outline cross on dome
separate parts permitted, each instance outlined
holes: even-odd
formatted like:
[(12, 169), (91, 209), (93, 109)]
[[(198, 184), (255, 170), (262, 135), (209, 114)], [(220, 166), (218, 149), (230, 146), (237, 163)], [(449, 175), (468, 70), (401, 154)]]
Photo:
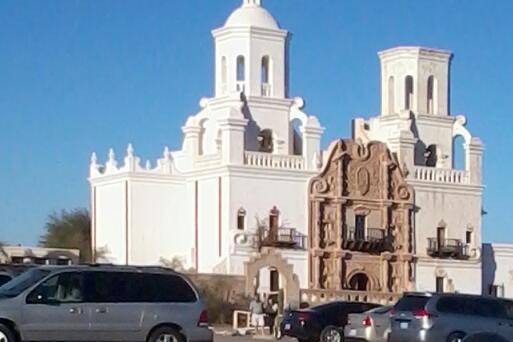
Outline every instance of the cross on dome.
[(261, 6), (261, 0), (243, 0), (243, 6)]

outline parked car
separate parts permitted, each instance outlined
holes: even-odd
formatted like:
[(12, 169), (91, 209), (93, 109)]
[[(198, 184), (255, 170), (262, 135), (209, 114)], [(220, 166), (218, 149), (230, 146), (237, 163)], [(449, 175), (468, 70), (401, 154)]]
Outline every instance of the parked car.
[(124, 341), (209, 342), (213, 341), (213, 334), (208, 328), (208, 319), (198, 292), (185, 276), (165, 268), (154, 268), (103, 266), (46, 266), (38, 268), (34, 268), (15, 278), (0, 288), (0, 340), (4, 342), (33, 341)]
[(8, 273), (0, 272), (0, 286), (1, 286), (10, 281), (13, 277)]
[(347, 323), (348, 314), (353, 313), (360, 313), (379, 306), (375, 304), (351, 302), (333, 302), (308, 309), (287, 312), (284, 317), (281, 327), (282, 335), (296, 338), (301, 342), (316, 342), (320, 340), (326, 342), (341, 342), (343, 339), (343, 328)]
[(394, 307), (391, 322), (391, 342), (401, 341), (450, 342), (460, 342), (468, 335), (483, 332), (493, 332), (509, 341), (513, 342), (513, 302), (490, 297), (472, 295), (452, 294), (407, 293)]
[(463, 339), (463, 342), (509, 342), (509, 340), (498, 335), (493, 333), (478, 333), (467, 337)]
[(375, 308), (360, 314), (348, 314), (348, 323), (345, 328), (345, 341), (349, 342), (353, 341), (370, 342), (387, 342), (390, 331), (390, 312), (392, 306), (381, 307)]

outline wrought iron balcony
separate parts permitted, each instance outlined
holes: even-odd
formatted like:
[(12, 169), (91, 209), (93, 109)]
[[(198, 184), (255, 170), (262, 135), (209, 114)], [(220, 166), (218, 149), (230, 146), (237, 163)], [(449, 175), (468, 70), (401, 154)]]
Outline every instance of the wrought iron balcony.
[(427, 251), (428, 255), (433, 257), (444, 258), (465, 259), (469, 258), (469, 250), (468, 245), (464, 244), (461, 240), (455, 239), (448, 239), (428, 238), (428, 247)]
[(346, 230), (344, 235), (343, 248), (349, 250), (376, 253), (383, 252), (391, 249), (391, 241), (387, 233), (386, 229), (376, 228), (368, 228), (364, 230), (358, 230), (354, 227), (348, 227)]
[(300, 233), (294, 228), (281, 228), (273, 229), (268, 227), (259, 229), (259, 235), (260, 247), (272, 247), (276, 248), (299, 249), (306, 249), (306, 236)]

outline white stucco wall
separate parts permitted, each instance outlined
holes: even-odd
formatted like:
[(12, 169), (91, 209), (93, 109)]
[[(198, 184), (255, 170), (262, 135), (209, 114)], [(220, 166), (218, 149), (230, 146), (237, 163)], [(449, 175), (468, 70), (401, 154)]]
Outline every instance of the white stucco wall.
[(122, 264), (126, 263), (126, 180), (121, 180), (114, 183), (106, 183), (95, 186), (95, 193), (94, 197), (96, 212), (94, 216), (95, 245), (96, 249), (105, 253), (103, 259), (110, 262)]
[(194, 232), (189, 229), (191, 225), (190, 215), (185, 215), (190, 199), (190, 195), (186, 190), (185, 184), (172, 181), (168, 182), (153, 182), (149, 180), (133, 181), (129, 182), (130, 204), (130, 263), (142, 265), (154, 265), (159, 264), (161, 258), (172, 260), (175, 256), (181, 259), (188, 265), (192, 265), (191, 251), (194, 246)]
[(497, 244), (483, 244), (483, 294), (490, 294), (490, 287), (493, 285), (497, 286), (503, 290), (503, 293), (498, 294), (510, 299), (513, 299), (513, 244)]

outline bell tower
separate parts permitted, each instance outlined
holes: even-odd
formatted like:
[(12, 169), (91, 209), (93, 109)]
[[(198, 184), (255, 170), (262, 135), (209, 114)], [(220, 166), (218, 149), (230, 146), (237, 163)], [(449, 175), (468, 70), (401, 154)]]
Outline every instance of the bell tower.
[(450, 64), (452, 57), (452, 53), (448, 51), (418, 47), (399, 47), (380, 52), (379, 55), (381, 63), (382, 115), (388, 115), (397, 114), (407, 109), (417, 115), (449, 116), (449, 82)]
[(215, 73), (215, 97), (224, 97), (234, 92), (241, 92), (248, 96), (259, 97), (286, 98), (286, 73), (286, 56), (288, 37), (288, 31), (280, 29), (277, 22), (267, 10), (262, 7), (261, 0), (243, 0), (242, 5), (233, 12), (227, 20), (224, 26), (212, 32), (215, 40), (215, 58), (216, 62)]

